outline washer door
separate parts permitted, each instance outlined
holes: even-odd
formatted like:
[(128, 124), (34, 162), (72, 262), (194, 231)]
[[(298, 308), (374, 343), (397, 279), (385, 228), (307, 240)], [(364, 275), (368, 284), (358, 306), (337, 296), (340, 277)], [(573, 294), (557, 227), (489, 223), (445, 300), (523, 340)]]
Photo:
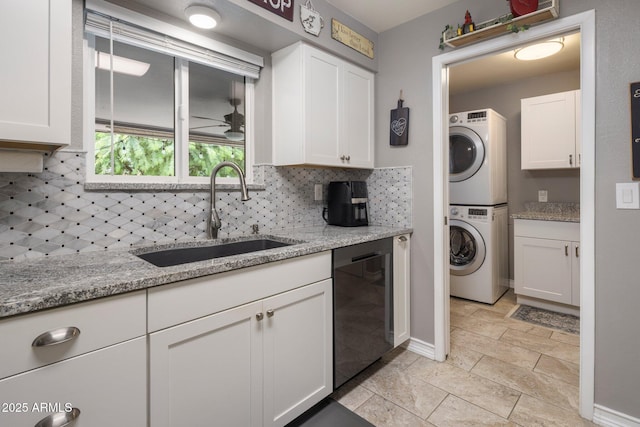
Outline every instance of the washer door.
[(460, 126), (454, 126), (449, 128), (449, 182), (458, 182), (463, 181), (471, 177), (479, 170), (483, 163), (485, 154), (485, 150), (484, 143), (479, 135), (471, 129)]
[(484, 240), (478, 230), (468, 223), (456, 219), (450, 221), (450, 273), (459, 276), (469, 275), (478, 270), (482, 265), (484, 261), (486, 252), (486, 248)]

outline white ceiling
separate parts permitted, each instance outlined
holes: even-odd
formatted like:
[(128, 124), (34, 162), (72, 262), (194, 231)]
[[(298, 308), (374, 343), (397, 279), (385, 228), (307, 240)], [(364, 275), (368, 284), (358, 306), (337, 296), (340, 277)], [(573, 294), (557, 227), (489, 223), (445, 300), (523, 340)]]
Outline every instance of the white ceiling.
[(547, 58), (533, 61), (522, 61), (515, 59), (513, 50), (482, 58), (450, 67), (450, 82), (449, 91), (451, 95), (472, 91), (482, 88), (500, 85), (531, 77), (554, 73), (580, 70), (580, 33), (564, 36), (564, 48), (557, 54)]
[[(478, 59), (468, 63), (451, 67), (450, 93), (454, 94), (492, 86), (534, 76), (564, 71), (580, 69), (579, 36), (566, 38), (564, 50), (552, 57), (537, 61), (518, 61), (513, 58), (513, 51)], [(230, 1), (222, 0), (198, 0), (196, 3), (213, 7), (224, 17), (216, 33), (269, 52), (297, 41), (296, 35), (251, 13)], [(454, 2), (458, 0), (356, 0), (326, 0), (330, 3), (377, 32), (382, 32)], [(172, 19), (185, 24), (184, 8), (196, 0), (107, 0), (152, 16), (159, 12), (163, 17)], [(299, 4), (305, 0), (298, 0)]]
[(326, 0), (328, 2), (378, 33), (382, 32), (411, 20), (415, 18), (453, 3), (458, 0), (396, 0), (392, 1), (386, 0)]

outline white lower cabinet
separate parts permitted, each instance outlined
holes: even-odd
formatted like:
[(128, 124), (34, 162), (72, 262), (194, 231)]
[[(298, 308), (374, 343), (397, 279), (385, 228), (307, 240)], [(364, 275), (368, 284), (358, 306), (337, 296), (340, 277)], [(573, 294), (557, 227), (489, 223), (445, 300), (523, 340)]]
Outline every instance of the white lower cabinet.
[(403, 235), (394, 237), (393, 248), (393, 279), (394, 323), (393, 327), (394, 331), (394, 347), (396, 347), (410, 338), (410, 234)]
[(569, 305), (578, 306), (580, 302), (579, 289), (579, 223), (571, 223), (548, 221), (514, 220), (514, 268), (515, 290), (516, 294)]
[(187, 425), (192, 426), (283, 426), (332, 392), (332, 281), (328, 279), (150, 334), (150, 419), (152, 427)]
[(56, 426), (71, 425), (75, 427), (147, 426), (147, 376), (146, 337), (142, 337), (88, 353), (0, 380), (0, 425), (13, 427)]

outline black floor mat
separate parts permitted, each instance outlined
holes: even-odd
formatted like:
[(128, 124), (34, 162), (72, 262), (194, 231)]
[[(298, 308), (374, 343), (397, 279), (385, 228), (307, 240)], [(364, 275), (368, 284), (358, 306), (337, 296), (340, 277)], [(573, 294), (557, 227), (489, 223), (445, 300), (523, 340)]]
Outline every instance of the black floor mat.
[(521, 305), (510, 317), (516, 319), (563, 331), (574, 334), (579, 334), (580, 321), (579, 317), (568, 314), (559, 313), (525, 305)]
[(327, 398), (322, 401), (287, 425), (286, 427), (375, 427), (375, 426), (343, 406), (331, 398)]

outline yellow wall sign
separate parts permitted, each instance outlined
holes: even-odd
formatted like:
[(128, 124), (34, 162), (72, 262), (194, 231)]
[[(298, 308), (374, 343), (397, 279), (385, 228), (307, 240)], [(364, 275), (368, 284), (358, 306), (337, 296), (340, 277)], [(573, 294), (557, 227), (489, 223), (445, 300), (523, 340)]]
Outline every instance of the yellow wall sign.
[(352, 48), (362, 54), (372, 59), (374, 58), (374, 47), (373, 42), (341, 23), (335, 19), (332, 19), (332, 38)]

